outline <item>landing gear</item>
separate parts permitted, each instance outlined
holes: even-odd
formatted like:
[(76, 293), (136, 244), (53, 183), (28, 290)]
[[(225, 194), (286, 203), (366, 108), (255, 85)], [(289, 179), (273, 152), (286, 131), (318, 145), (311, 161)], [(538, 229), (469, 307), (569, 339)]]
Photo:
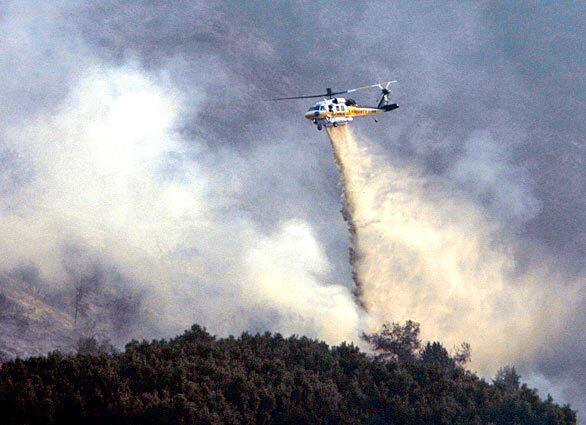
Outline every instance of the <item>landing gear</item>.
[(321, 131), (323, 127), (322, 126), (321, 124), (317, 124), (317, 128), (320, 132)]
[(333, 122), (333, 127), (337, 127), (337, 122)]

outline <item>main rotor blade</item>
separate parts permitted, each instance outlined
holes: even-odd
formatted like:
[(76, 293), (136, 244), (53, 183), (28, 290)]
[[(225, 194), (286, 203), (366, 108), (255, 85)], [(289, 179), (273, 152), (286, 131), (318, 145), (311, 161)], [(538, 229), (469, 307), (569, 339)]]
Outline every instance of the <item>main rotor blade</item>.
[(349, 93), (357, 91), (371, 88), (378, 87), (380, 88), (383, 85), (387, 85), (392, 83), (396, 83), (397, 81), (393, 80), (395, 81), (391, 81), (379, 83), (374, 84), (360, 87), (352, 89), (347, 90), (346, 93)]
[(286, 97), (282, 97), (269, 99), (265, 99), (265, 101), (270, 101), (285, 100), (298, 99), (302, 99), (315, 98), (328, 96), (327, 92), (326, 94), (310, 95), (298, 96)]
[(294, 99), (307, 99), (312, 98), (327, 97), (339, 94), (348, 93), (348, 91), (341, 91), (337, 92), (333, 92), (321, 94), (313, 95), (296, 96), (288, 97), (284, 97), (268, 99), (265, 99), (265, 101), (289, 100)]
[(329, 97), (334, 96), (340, 94), (350, 93), (361, 90), (377, 87), (381, 88), (383, 84), (387, 86), (392, 83), (396, 83), (398, 81), (389, 81), (387, 82), (379, 83), (360, 87), (336, 92), (329, 92), (322, 94), (311, 95), (295, 96), (266, 99), (263, 101), (293, 100), (291, 99), (306, 99), (324, 97)]

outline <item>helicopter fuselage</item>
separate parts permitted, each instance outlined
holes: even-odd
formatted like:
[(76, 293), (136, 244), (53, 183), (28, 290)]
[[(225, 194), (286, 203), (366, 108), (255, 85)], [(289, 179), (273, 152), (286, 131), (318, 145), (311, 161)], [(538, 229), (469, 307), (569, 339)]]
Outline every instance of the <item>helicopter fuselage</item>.
[(315, 104), (305, 113), (305, 117), (318, 127), (321, 131), (322, 126), (329, 127), (343, 125), (353, 121), (354, 117), (373, 115), (377, 115), (397, 108), (397, 105), (385, 105), (381, 107), (371, 107), (358, 105), (353, 99), (337, 98), (326, 99)]
[[(354, 120), (354, 117), (361, 116), (376, 115), (396, 109), (399, 107), (396, 103), (389, 104), (391, 83), (397, 83), (394, 80), (340, 91), (334, 91), (328, 87), (325, 94), (317, 94), (297, 96), (290, 96), (267, 99), (269, 101), (276, 101), (300, 99), (323, 98), (323, 100), (316, 103), (305, 113), (305, 117), (312, 123), (316, 125), (318, 130), (322, 130), (323, 127), (335, 127), (339, 125), (344, 125)], [(372, 88), (379, 88), (382, 94), (377, 105), (372, 107), (357, 104), (353, 99), (336, 97), (332, 97), (340, 94), (351, 93)]]

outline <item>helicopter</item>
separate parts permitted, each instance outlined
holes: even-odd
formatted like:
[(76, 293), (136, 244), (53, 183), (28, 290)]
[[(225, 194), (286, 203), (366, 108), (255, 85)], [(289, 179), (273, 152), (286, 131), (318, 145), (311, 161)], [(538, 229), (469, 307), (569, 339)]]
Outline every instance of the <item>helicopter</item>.
[[(285, 97), (266, 99), (269, 101), (274, 101), (300, 99), (306, 99), (324, 97), (324, 100), (317, 102), (305, 113), (305, 117), (321, 131), (323, 127), (335, 127), (346, 124), (353, 121), (354, 117), (377, 115), (382, 113), (391, 111), (400, 107), (395, 103), (389, 104), (390, 89), (392, 84), (398, 81), (389, 81), (346, 90), (333, 92), (331, 88), (326, 88), (326, 93), (322, 94)], [(357, 104), (355, 100), (350, 98), (332, 97), (340, 94), (344, 94), (378, 87), (382, 92), (382, 96), (376, 106), (367, 106)]]

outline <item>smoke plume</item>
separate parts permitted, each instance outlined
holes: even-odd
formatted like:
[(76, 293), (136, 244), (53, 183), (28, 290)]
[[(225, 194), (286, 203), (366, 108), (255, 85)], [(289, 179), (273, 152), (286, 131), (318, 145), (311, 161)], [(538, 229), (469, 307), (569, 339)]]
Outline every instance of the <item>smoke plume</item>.
[[(58, 310), (49, 329), (59, 328), (59, 333), (101, 335), (120, 345), (133, 338), (173, 335), (194, 323), (204, 323), (210, 331), (224, 335), (246, 331), (273, 331), (311, 335), (333, 343), (356, 338), (358, 314), (348, 288), (327, 279), (332, 267), (312, 226), (302, 219), (284, 219), (271, 229), (260, 228), (233, 200), (232, 194), (247, 186), (244, 170), (239, 172), (240, 187), (233, 187), (232, 176), (214, 172), (218, 164), (232, 163), (238, 158), (206, 151), (202, 140), (191, 140), (190, 151), (199, 153), (191, 158), (187, 153), (185, 141), (174, 129), (182, 107), (181, 97), (169, 86), (165, 88), (131, 66), (113, 69), (88, 69), (66, 99), (50, 113), (7, 128), (3, 148), (15, 158), (6, 169), (19, 166), (30, 171), (26, 180), (6, 185), (12, 191), (0, 199), (0, 251), (0, 301), (16, 312), (9, 317), (1, 317), (0, 349), (12, 355), (43, 354), (49, 346), (37, 344), (36, 322), (45, 326), (47, 305)], [(7, 327), (25, 313), (31, 320), (19, 337), (28, 343), (15, 345), (16, 333)], [(75, 336), (59, 335), (48, 348), (67, 345)]]
[(401, 321), (412, 319), (422, 323), (423, 338), (440, 340), (450, 346), (465, 341), (471, 343), (473, 351), (473, 365), (486, 373), (492, 373), (495, 367), (510, 362), (528, 362), (545, 341), (552, 343), (563, 334), (564, 326), (580, 304), (576, 292), (568, 291), (568, 283), (564, 282), (566, 296), (554, 296), (563, 283), (548, 270), (545, 263), (535, 264), (522, 273), (516, 268), (513, 245), (496, 222), (492, 221), (481, 209), (441, 181), (422, 176), (415, 168), (394, 164), (372, 153), (373, 149), (365, 139), (358, 142), (347, 126), (328, 129), (343, 188), (344, 215), (349, 227), (351, 243), (350, 255), (358, 303), (368, 312), (372, 325), (378, 325), (382, 320)]

